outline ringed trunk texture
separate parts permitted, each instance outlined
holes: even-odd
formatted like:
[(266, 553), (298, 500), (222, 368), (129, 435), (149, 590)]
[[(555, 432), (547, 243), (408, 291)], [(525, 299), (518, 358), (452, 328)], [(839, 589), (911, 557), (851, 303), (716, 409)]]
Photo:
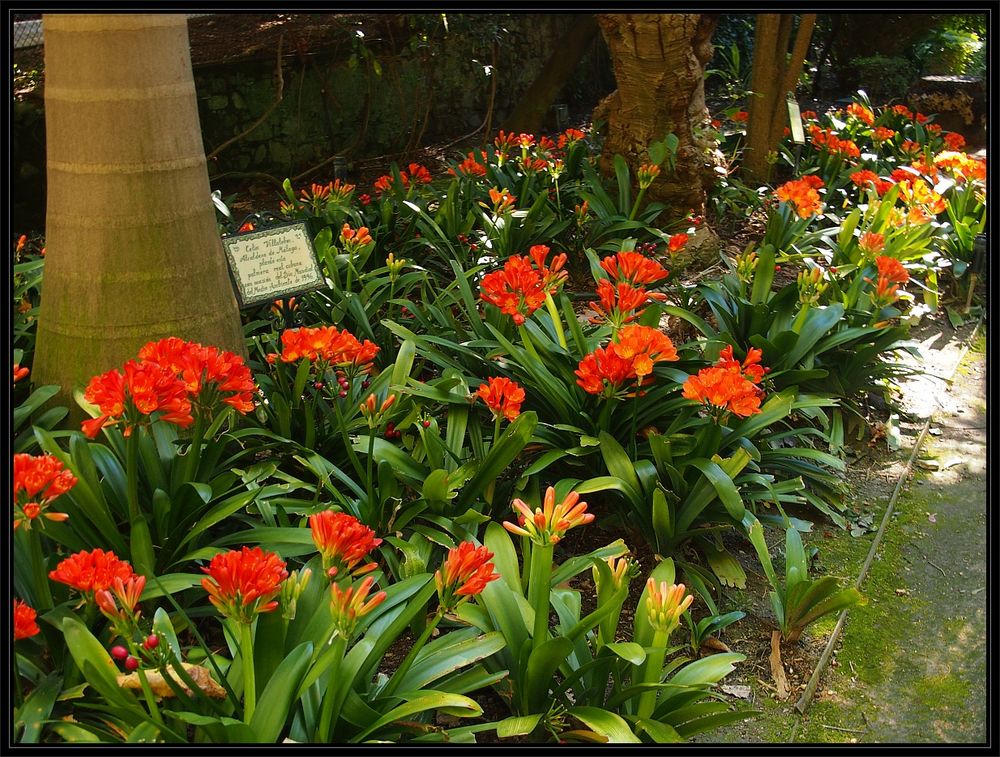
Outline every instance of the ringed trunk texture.
[(148, 341), (173, 335), (245, 354), (240, 318), (217, 228), (208, 178), (191, 69), (186, 20), (183, 15), (54, 15), (44, 16), (46, 84), (47, 179), (46, 264), (33, 373), (37, 383), (61, 385), (61, 400), (75, 409), (71, 392), (95, 375), (120, 366)]
[(618, 89), (604, 104), (607, 109), (601, 116), (607, 118), (607, 136), (600, 162), (603, 173), (613, 174), (612, 162), (615, 154), (623, 154), (634, 175), (639, 165), (649, 161), (645, 150), (651, 142), (661, 140), (671, 131), (679, 140), (675, 173), (664, 171), (648, 190), (647, 199), (666, 203), (671, 215), (683, 215), (690, 211), (700, 214), (704, 210), (705, 188), (713, 178), (710, 154), (715, 145), (697, 142), (693, 127), (708, 123), (709, 118), (704, 99), (704, 69), (713, 52), (711, 37), (717, 23), (717, 16), (702, 14), (598, 14), (598, 22), (610, 51)]

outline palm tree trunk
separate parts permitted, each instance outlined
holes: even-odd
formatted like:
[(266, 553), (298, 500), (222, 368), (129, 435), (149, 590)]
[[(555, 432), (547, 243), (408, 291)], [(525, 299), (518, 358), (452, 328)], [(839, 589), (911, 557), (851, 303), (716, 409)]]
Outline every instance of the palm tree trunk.
[(664, 172), (650, 188), (646, 198), (664, 202), (673, 215), (704, 211), (705, 185), (711, 180), (710, 149), (697, 141), (694, 126), (709, 122), (704, 97), (704, 68), (712, 54), (711, 36), (717, 23), (717, 16), (701, 14), (598, 14), (598, 21), (610, 51), (618, 89), (607, 101), (607, 136), (601, 158), (602, 170), (609, 175), (615, 153), (623, 155), (634, 173), (638, 166), (648, 161), (646, 146), (672, 132), (679, 140), (675, 172), (671, 175)]
[(61, 385), (63, 401), (72, 406), (71, 389), (133, 357), (144, 342), (172, 335), (244, 353), (240, 319), (216, 225), (198, 116), (184, 15), (134, 14), (97, 15), (57, 14), (44, 16), (46, 77), (45, 100), (48, 188), (44, 290), (39, 317), (34, 373), (37, 382)]

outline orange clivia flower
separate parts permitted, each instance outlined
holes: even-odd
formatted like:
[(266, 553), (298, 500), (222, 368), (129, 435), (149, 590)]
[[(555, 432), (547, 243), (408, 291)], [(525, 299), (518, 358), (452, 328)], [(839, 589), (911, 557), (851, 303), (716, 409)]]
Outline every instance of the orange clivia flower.
[(864, 106), (858, 103), (852, 103), (847, 106), (847, 113), (852, 116), (860, 120), (868, 125), (874, 125), (874, 116), (873, 112)]
[(953, 151), (943, 151), (934, 156), (934, 164), (938, 169), (950, 172), (958, 183), (962, 183), (968, 180), (977, 181), (984, 181), (986, 177), (986, 165), (985, 160), (973, 158), (963, 152)]
[(909, 155), (915, 155), (921, 152), (922, 149), (920, 143), (907, 139), (900, 146), (901, 151)]
[(681, 614), (693, 603), (693, 595), (689, 594), (685, 595), (685, 588), (684, 584), (675, 585), (662, 581), (658, 584), (651, 576), (647, 581), (647, 592), (646, 605), (647, 617), (653, 629), (662, 633), (669, 634), (679, 626)]
[(470, 597), (481, 593), (488, 583), (501, 577), (494, 570), (494, 564), (490, 561), (495, 555), (484, 546), (478, 546), (466, 540), (450, 550), (441, 567), (436, 571), (434, 576), (441, 607), (448, 611), (453, 610), (456, 606)]
[(735, 112), (731, 117), (732, 120), (738, 122), (746, 122), (748, 119), (748, 112), (743, 110)]
[(520, 408), (525, 398), (525, 390), (515, 382), (505, 377), (488, 377), (487, 382), (480, 385), (475, 396), (483, 400), (492, 413), (496, 420), (503, 416), (510, 422), (516, 419), (520, 413)]
[(648, 302), (652, 300), (661, 301), (667, 299), (664, 293), (650, 292), (641, 287), (636, 287), (624, 281), (613, 283), (607, 279), (601, 279), (597, 284), (597, 294), (600, 301), (591, 301), (588, 306), (598, 314), (590, 320), (596, 323), (603, 319), (612, 325), (612, 329), (617, 329), (640, 315)]
[(740, 374), (747, 380), (755, 384), (759, 384), (767, 370), (759, 364), (762, 358), (762, 350), (758, 348), (748, 348), (745, 360), (741, 363), (733, 357), (733, 345), (727, 345), (720, 353), (717, 365)]
[(865, 255), (870, 257), (875, 255), (884, 249), (884, 236), (879, 233), (869, 231), (861, 234), (858, 243), (858, 247)]
[(507, 189), (489, 188), (488, 193), (491, 202), (491, 206), (481, 202), (480, 205), (485, 208), (491, 208), (495, 215), (500, 215), (513, 208), (516, 202), (517, 198), (511, 195)]
[(637, 170), (637, 178), (640, 189), (647, 189), (661, 172), (660, 166), (653, 164), (641, 164)]
[(682, 232), (673, 235), (669, 238), (668, 245), (668, 252), (674, 254), (680, 251), (689, 240), (689, 235)]
[(409, 163), (408, 170), (409, 178), (415, 183), (422, 183), (426, 184), (431, 182), (432, 180), (431, 174), (427, 168), (417, 163)]
[(136, 622), (142, 613), (137, 609), (146, 581), (146, 577), (141, 575), (133, 575), (126, 579), (116, 576), (109, 588), (96, 590), (94, 594), (95, 604), (108, 619), (114, 621), (122, 620)]
[(896, 135), (895, 131), (886, 127), (879, 126), (874, 129), (872, 133), (872, 140), (879, 142), (884, 142), (890, 140)]
[[(477, 161), (476, 157), (474, 152), (469, 152), (467, 158), (457, 165), (458, 172), (466, 176), (473, 177), (486, 176), (487, 170), (485, 165)], [(449, 174), (456, 175), (455, 169), (449, 169)], [(485, 152), (480, 154), (485, 161)]]
[(896, 104), (892, 109), (895, 113), (902, 116), (907, 119), (912, 119), (914, 116), (913, 112), (903, 104)]
[(760, 366), (761, 350), (751, 348), (742, 364), (733, 358), (732, 346), (728, 346), (720, 354), (719, 359), (715, 365), (700, 370), (697, 375), (689, 376), (682, 388), (682, 396), (700, 403), (708, 410), (710, 416), (719, 420), (726, 411), (740, 417), (746, 417), (759, 412), (763, 391), (756, 385), (768, 370)]
[(50, 579), (67, 585), (81, 592), (86, 593), (109, 589), (114, 585), (115, 578), (126, 582), (135, 574), (129, 562), (120, 559), (112, 552), (96, 548), (90, 552), (80, 551), (62, 560), (55, 569), (49, 572)]
[(244, 415), (256, 408), (253, 399), (258, 390), (251, 371), (239, 355), (213, 347), (185, 341), (174, 336), (147, 344), (138, 352), (140, 360), (161, 365), (176, 374), (182, 381), (195, 410), (205, 415), (211, 415), (219, 401), (229, 405)]
[(341, 331), (332, 326), (312, 328), (307, 327), (287, 329), (281, 333), (282, 348), (280, 355), (281, 362), (290, 363), (305, 359), (315, 363), (322, 363), (328, 366), (334, 365), (353, 366), (365, 369), (369, 367), (380, 348), (369, 340), (362, 342), (345, 329)]
[(590, 523), (594, 520), (594, 514), (586, 512), (588, 503), (579, 501), (580, 495), (574, 491), (570, 491), (561, 503), (555, 501), (556, 493), (554, 487), (548, 486), (544, 498), (543, 507), (532, 510), (522, 499), (514, 499), (511, 506), (518, 515), (518, 525), (505, 520), (502, 525), (505, 529), (514, 534), (529, 537), (536, 545), (545, 546), (558, 543), (571, 528)]
[(652, 373), (654, 362), (675, 361), (679, 359), (678, 354), (670, 338), (657, 329), (640, 325), (626, 325), (619, 330), (613, 343), (619, 356), (632, 362), (632, 371), (640, 381)]
[(614, 255), (603, 258), (600, 263), (601, 267), (614, 282), (624, 282), (634, 287), (655, 283), (667, 277), (670, 273), (660, 263), (638, 252), (630, 251), (620, 251)]
[(60, 512), (45, 512), (46, 508), (58, 497), (70, 490), (78, 481), (71, 471), (63, 469), (63, 463), (53, 455), (34, 456), (24, 453), (18, 453), (13, 456), (13, 464), (14, 530), (23, 524), (26, 530), (31, 528), (32, 522), (41, 516), (53, 521), (64, 521), (70, 516)]
[(36, 621), (37, 614), (35, 610), (24, 602), (16, 598), (13, 600), (14, 632), (14, 642), (31, 637), (41, 633)]
[(878, 272), (875, 294), (876, 301), (882, 304), (890, 304), (898, 298), (898, 286), (906, 284), (909, 280), (909, 273), (898, 259), (880, 255), (876, 260), (876, 264)]
[(817, 120), (817, 112), (810, 110), (806, 110), (801, 112), (801, 116), (803, 120)]
[(778, 199), (789, 204), (801, 218), (808, 218), (822, 211), (823, 206), (815, 184), (815, 178), (809, 177), (802, 177), (801, 179), (789, 181), (779, 187), (775, 193)]
[(336, 632), (347, 640), (352, 635), (360, 618), (366, 615), (385, 600), (387, 595), (385, 591), (379, 591), (368, 600), (368, 594), (375, 580), (370, 576), (366, 576), (356, 591), (354, 585), (343, 589), (335, 582), (331, 586), (331, 612)]
[(121, 422), (124, 424), (124, 436), (129, 436), (135, 426), (152, 423), (151, 414), (159, 412), (159, 420), (186, 428), (193, 423), (192, 408), (185, 384), (171, 368), (154, 362), (130, 360), (123, 365), (123, 372), (113, 370), (92, 378), (84, 392), (84, 400), (98, 406), (101, 416), (82, 423), (82, 429), (89, 438), (94, 438), (101, 428)]
[(257, 614), (275, 610), (279, 603), (273, 599), (281, 592), (281, 583), (289, 576), (285, 564), (276, 553), (265, 551), (259, 547), (251, 548), (244, 546), (239, 551), (231, 550), (216, 554), (207, 567), (201, 568), (209, 577), (201, 579), (201, 584), (213, 605), (226, 617), (241, 623), (251, 623)]
[(558, 137), (558, 146), (561, 150), (586, 138), (584, 132), (574, 128), (568, 128)]
[(598, 348), (585, 356), (579, 363), (575, 373), (578, 378), (576, 382), (585, 392), (607, 398), (619, 398), (623, 396), (631, 396), (630, 392), (639, 379), (635, 371), (634, 359), (620, 354), (616, 343), (612, 342), (605, 348)]
[(964, 136), (956, 132), (948, 132), (943, 138), (948, 150), (953, 151), (957, 151), (962, 149), (966, 143)]
[(377, 563), (371, 562), (359, 565), (365, 557), (382, 543), (382, 539), (375, 537), (374, 531), (347, 513), (326, 510), (309, 516), (309, 524), (314, 542), (322, 557), (324, 569), (332, 579), (341, 579), (346, 577), (362, 575), (376, 569)]
[(566, 260), (565, 252), (555, 256), (549, 266), (545, 261), (550, 249), (543, 244), (530, 247), (529, 256), (513, 255), (505, 262), (503, 269), (486, 274), (481, 281), (480, 298), (488, 304), (496, 306), (504, 313), (511, 316), (518, 326), (522, 325), (528, 317), (544, 303), (547, 295), (553, 295), (569, 275), (562, 269)]

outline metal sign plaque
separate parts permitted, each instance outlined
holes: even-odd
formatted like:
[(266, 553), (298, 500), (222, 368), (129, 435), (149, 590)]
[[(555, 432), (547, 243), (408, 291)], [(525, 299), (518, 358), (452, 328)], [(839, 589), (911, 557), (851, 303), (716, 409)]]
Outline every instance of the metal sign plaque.
[(259, 230), (225, 236), (222, 240), (234, 286), (241, 309), (323, 287), (326, 283), (318, 264), (313, 246), (305, 222), (293, 222)]
[(805, 144), (805, 139), (799, 106), (796, 100), (788, 99), (787, 104), (792, 139), (796, 144)]

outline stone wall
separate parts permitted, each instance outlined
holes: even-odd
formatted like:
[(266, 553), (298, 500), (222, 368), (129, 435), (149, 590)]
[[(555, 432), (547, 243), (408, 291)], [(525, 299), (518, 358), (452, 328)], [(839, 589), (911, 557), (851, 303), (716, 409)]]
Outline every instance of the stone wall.
[[(427, 43), (371, 43), (367, 56), (348, 40), (305, 55), (285, 50), (281, 58), (282, 100), (258, 127), (210, 159), (211, 175), (263, 172), (277, 177), (292, 176), (332, 156), (345, 154), (349, 161), (375, 156), (391, 156), (430, 143), (468, 134), (484, 123), (490, 103), (491, 75), (497, 77), (491, 130), (495, 132), (555, 49), (572, 16), (549, 14), (457, 17), (449, 13), (450, 31)], [(232, 137), (245, 131), (273, 106), (278, 88), (276, 49), (269, 56), (236, 63), (194, 66), (205, 149), (208, 155)], [(602, 42), (597, 39), (561, 98), (574, 111), (586, 112), (614, 86)], [(590, 75), (594, 69), (607, 66), (605, 76)]]

